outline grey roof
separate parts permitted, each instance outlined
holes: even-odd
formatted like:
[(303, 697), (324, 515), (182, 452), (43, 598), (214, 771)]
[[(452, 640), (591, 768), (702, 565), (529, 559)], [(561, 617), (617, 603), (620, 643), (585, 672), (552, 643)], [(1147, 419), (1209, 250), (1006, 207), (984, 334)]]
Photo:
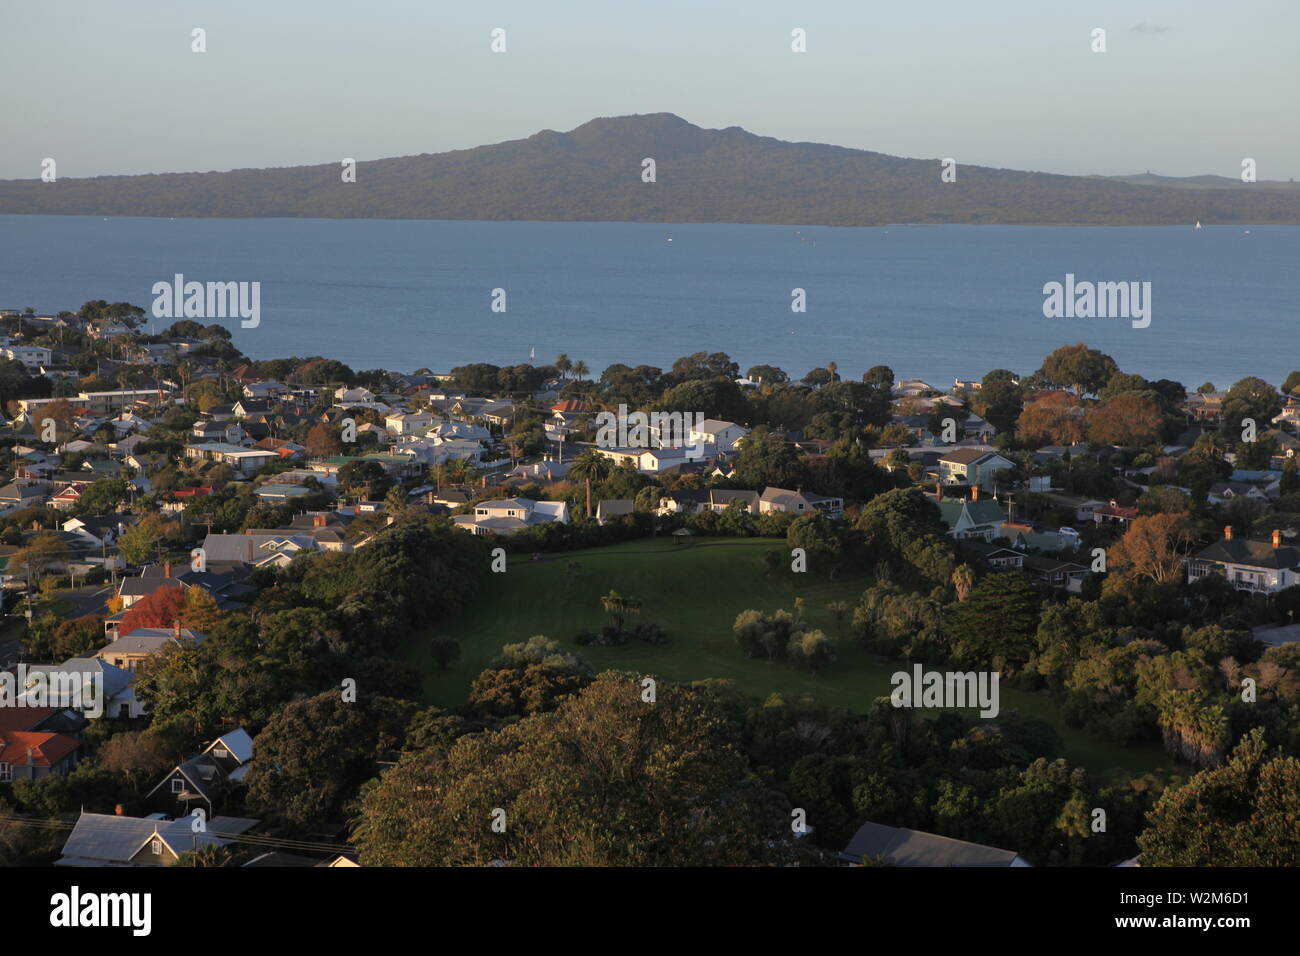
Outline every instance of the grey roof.
[(186, 817), (176, 820), (163, 820), (83, 812), (63, 848), (64, 859), (58, 864), (87, 866), (125, 864), (143, 847), (155, 831), (176, 854), (189, 851), (196, 845), (226, 845), (231, 841), (223, 836), (243, 834), (261, 821), (246, 818), (215, 816), (206, 822), (204, 832), (194, 833), (192, 818)]
[(1018, 858), (1015, 852), (963, 841), (915, 830), (893, 827), (867, 822), (855, 834), (841, 856), (855, 862), (880, 858), (893, 866), (930, 867), (994, 867), (1009, 866)]
[[(119, 637), (108, 645), (96, 651), (97, 656), (109, 655), (113, 653), (157, 653), (169, 645), (177, 642), (176, 632), (170, 628), (133, 628), (128, 634)], [(196, 645), (202, 642), (204, 635), (185, 628), (180, 628), (180, 639), (193, 641)]]
[(1239, 538), (1218, 540), (1194, 556), (1198, 559), (1276, 570), (1296, 568), (1300, 563), (1300, 550), (1292, 546), (1273, 548), (1271, 541), (1261, 541)]

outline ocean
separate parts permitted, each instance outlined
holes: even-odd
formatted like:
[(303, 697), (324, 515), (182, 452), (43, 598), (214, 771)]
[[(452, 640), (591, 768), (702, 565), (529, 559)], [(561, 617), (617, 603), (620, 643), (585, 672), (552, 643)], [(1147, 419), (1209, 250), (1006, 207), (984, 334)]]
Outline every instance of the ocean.
[[(669, 367), (675, 358), (699, 351), (726, 351), (744, 370), (755, 364), (777, 365), (796, 378), (833, 360), (846, 378), (879, 363), (941, 387), (1000, 367), (1028, 374), (1057, 346), (1083, 341), (1112, 355), (1125, 371), (1180, 381), (1191, 390), (1207, 380), (1222, 388), (1249, 374), (1277, 383), (1300, 364), (1291, 336), (1300, 315), (1300, 226), (1140, 227), (901, 226), (854, 228), (688, 224), (261, 219), (229, 220), (0, 216), (0, 309), (33, 307), (42, 314), (75, 309), (88, 298), (127, 301), (151, 310), (154, 283), (173, 280), (261, 282), (259, 327), (244, 330), (237, 319), (216, 320), (232, 329), (234, 344), (252, 358), (321, 355), (364, 369), (447, 371), (466, 362), (550, 362), (562, 351), (597, 374), (613, 362)], [(1045, 318), (1044, 284), (1065, 281), (1068, 273), (1078, 282), (1151, 282), (1151, 322), (1140, 329), (1127, 318)], [(791, 311), (794, 289), (804, 289), (806, 312)], [(496, 289), (504, 290), (505, 311), (492, 311)], [(155, 332), (172, 320), (154, 319)]]

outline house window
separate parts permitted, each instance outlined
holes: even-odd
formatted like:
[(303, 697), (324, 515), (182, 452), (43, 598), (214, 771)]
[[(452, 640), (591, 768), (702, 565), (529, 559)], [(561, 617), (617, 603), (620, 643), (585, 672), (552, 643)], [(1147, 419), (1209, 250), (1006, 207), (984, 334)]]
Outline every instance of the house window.
[(162, 849), (163, 845), (161, 840), (157, 839), (151, 840), (151, 852), (155, 855), (162, 856)]
[(229, 756), (229, 752), (224, 748), (219, 747), (213, 750), (213, 756), (218, 759), (224, 759)]
[(10, 782), (12, 779), (12, 765), (7, 763), (0, 762), (0, 782)]
[(184, 788), (184, 780), (179, 775), (171, 780), (171, 792), (174, 794), (179, 794), (183, 792)]

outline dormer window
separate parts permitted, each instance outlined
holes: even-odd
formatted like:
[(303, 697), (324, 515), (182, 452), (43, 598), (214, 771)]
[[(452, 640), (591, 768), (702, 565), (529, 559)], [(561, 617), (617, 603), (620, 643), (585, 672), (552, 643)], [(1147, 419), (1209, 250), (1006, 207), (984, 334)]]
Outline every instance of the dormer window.
[(179, 794), (183, 792), (184, 788), (184, 779), (178, 775), (171, 780), (171, 792), (174, 794)]
[(163, 842), (159, 839), (156, 838), (151, 841), (151, 851), (153, 855), (161, 856), (163, 851)]

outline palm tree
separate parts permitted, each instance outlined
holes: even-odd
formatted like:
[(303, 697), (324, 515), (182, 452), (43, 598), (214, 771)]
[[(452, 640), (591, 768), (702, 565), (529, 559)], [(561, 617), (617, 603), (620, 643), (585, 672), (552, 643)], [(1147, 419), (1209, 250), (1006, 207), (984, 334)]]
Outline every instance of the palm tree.
[(836, 362), (832, 361), (827, 363), (827, 369), (830, 374), (832, 382), (838, 381), (837, 369), (838, 367)]
[(587, 449), (571, 463), (569, 474), (573, 478), (585, 481), (586, 489), (586, 517), (592, 517), (591, 494), (591, 483), (593, 478), (598, 481), (603, 479), (608, 474), (610, 467), (610, 460), (593, 449)]
[(589, 369), (585, 362), (580, 360), (573, 365), (573, 372), (576, 378), (582, 380), (585, 376), (589, 374)]
[(624, 618), (630, 614), (636, 614), (640, 612), (642, 605), (641, 599), (628, 596), (624, 596), (613, 590), (600, 598), (602, 606), (611, 619), (616, 631), (621, 633), (623, 629)]
[(573, 364), (566, 353), (561, 353), (557, 358), (554, 364), (557, 370), (561, 373), (562, 377), (567, 378), (569, 371), (573, 368)]
[(959, 602), (965, 602), (974, 584), (974, 574), (969, 565), (962, 564), (952, 572), (952, 582), (955, 588)]

